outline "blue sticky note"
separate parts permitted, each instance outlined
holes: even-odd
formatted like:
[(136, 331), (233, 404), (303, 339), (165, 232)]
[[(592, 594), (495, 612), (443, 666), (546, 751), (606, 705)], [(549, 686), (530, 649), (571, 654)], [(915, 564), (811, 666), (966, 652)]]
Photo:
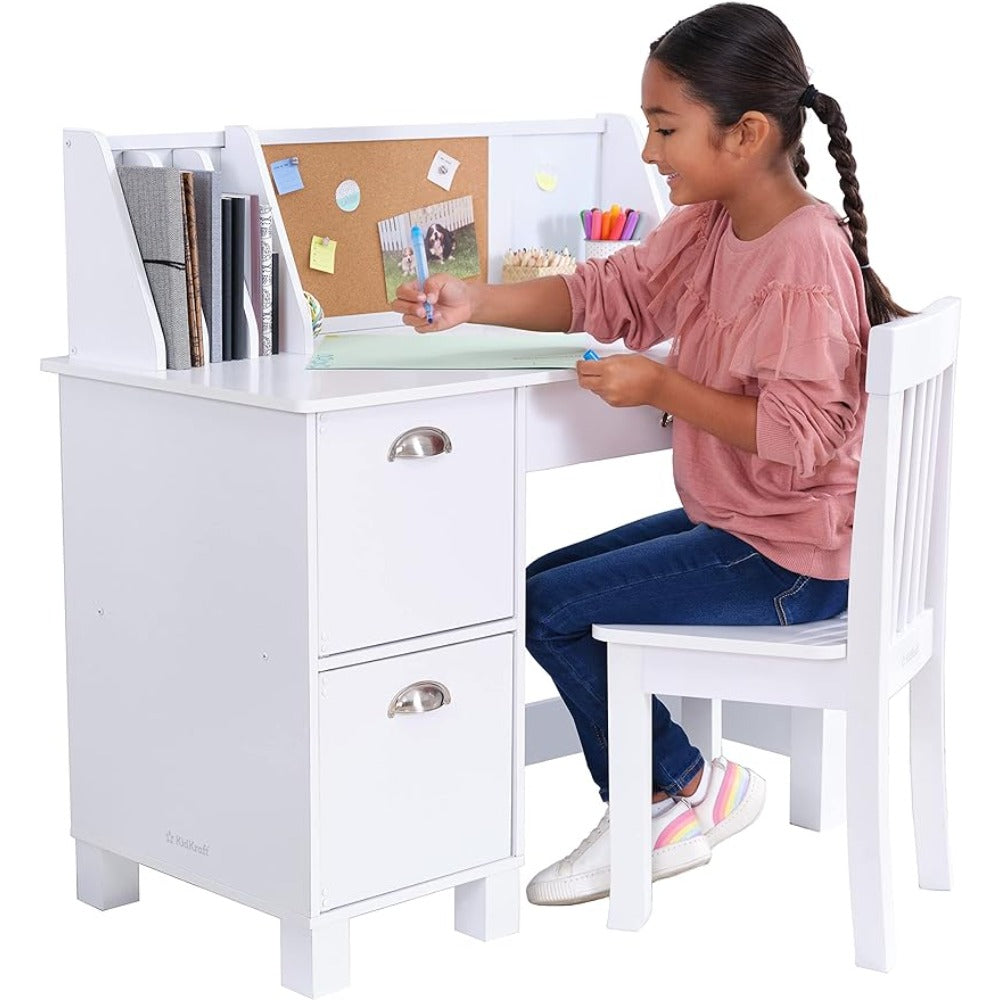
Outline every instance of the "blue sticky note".
[(271, 170), (275, 185), (280, 196), (304, 188), (304, 184), (299, 173), (297, 156), (271, 163)]

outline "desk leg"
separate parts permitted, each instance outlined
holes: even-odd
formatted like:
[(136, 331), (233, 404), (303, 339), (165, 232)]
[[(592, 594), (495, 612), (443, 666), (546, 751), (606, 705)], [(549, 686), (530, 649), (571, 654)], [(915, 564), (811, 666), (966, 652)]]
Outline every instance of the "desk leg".
[(519, 927), (520, 884), (519, 869), (513, 869), (480, 879), (455, 886), (454, 909), (455, 915), (454, 924), (455, 930), (484, 941), (516, 933)]
[(796, 707), (791, 709), (790, 730), (790, 824), (818, 831), (828, 830), (846, 821), (846, 712), (837, 710), (809, 709)]
[(314, 998), (348, 987), (350, 974), (349, 920), (345, 918), (326, 920), (318, 926), (310, 926), (309, 920), (285, 918), (280, 923), (281, 982), (283, 986), (309, 998)]
[(139, 897), (139, 864), (80, 840), (76, 840), (77, 890), (77, 899), (101, 910), (105, 910), (138, 901)]

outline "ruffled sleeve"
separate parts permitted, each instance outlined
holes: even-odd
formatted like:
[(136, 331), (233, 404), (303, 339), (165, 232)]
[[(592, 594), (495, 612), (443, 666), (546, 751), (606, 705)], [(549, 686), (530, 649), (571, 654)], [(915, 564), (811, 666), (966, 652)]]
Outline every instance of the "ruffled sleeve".
[(574, 274), (560, 276), (566, 281), (571, 299), (572, 317), (569, 332), (586, 331), (599, 341), (610, 342), (622, 339), (631, 350), (643, 350), (671, 335), (676, 304), (704, 246), (708, 207), (704, 203), (674, 210), (637, 246), (627, 247), (604, 259), (592, 259), (579, 265)]
[(835, 293), (825, 286), (789, 287), (773, 281), (757, 295), (750, 318), (735, 347), (729, 372), (737, 378), (756, 380), (759, 388), (756, 435), (758, 456), (794, 467), (800, 476), (809, 477), (834, 456), (854, 430), (862, 398), (863, 386), (864, 349), (859, 336), (860, 321), (841, 305)]

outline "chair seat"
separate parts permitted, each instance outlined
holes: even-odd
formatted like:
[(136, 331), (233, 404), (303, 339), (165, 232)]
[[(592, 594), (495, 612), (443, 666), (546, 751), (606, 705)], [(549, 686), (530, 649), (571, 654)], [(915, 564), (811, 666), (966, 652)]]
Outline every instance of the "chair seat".
[(832, 660), (846, 657), (847, 616), (845, 612), (837, 618), (791, 626), (637, 625), (603, 624), (592, 626), (593, 637), (610, 643), (665, 648), (686, 649), (806, 659)]

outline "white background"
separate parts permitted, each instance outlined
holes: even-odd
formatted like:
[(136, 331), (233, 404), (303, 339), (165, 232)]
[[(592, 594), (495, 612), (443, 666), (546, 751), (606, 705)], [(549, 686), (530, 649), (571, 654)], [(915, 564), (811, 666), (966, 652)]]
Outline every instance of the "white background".
[[(650, 41), (699, 7), (620, 0), (613, 4), (328, 4), (152, 5), (96, 0), (57, 12), (50, 4), (19, 4), (4, 25), (2, 191), (9, 227), (0, 262), (4, 301), (2, 553), (0, 751), (4, 813), (0, 867), (0, 997), (101, 995), (105, 1000), (291, 997), (278, 986), (278, 921), (144, 868), (141, 903), (102, 914), (76, 901), (68, 795), (56, 377), (38, 372), (39, 358), (66, 353), (61, 128), (85, 126), (108, 134), (219, 130), (229, 123), (268, 128), (586, 117), (606, 110), (640, 115), (639, 79)], [(947, 713), (954, 892), (917, 890), (909, 810), (906, 701), (897, 698), (892, 715), (891, 815), (898, 964), (888, 977), (853, 967), (844, 828), (819, 835), (787, 824), (788, 768), (785, 758), (727, 743), (725, 749), (768, 779), (768, 808), (747, 832), (720, 847), (710, 866), (655, 885), (653, 917), (639, 934), (609, 932), (604, 901), (566, 908), (523, 907), (520, 934), (485, 944), (451, 931), (451, 893), (442, 893), (357, 919), (352, 923), (352, 997), (466, 997), (563, 992), (576, 997), (689, 993), (876, 997), (928, 993), (994, 979), (997, 789), (992, 762), (998, 655), (989, 640), (995, 620), (996, 508), (994, 492), (996, 325), (994, 312), (997, 148), (989, 34), (971, 1), (926, 7), (864, 0), (785, 2), (771, 4), (796, 35), (818, 88), (841, 101), (857, 160), (874, 264), (900, 303), (918, 309), (944, 294), (964, 298), (956, 426), (949, 621)], [(535, 475), (530, 484), (529, 556), (675, 503), (667, 454)], [(528, 769), (525, 883), (534, 872), (574, 848), (603, 810), (580, 756)], [(811, 190), (840, 206), (836, 174), (814, 118), (806, 134)], [(529, 698), (550, 694), (547, 678), (531, 663)]]

